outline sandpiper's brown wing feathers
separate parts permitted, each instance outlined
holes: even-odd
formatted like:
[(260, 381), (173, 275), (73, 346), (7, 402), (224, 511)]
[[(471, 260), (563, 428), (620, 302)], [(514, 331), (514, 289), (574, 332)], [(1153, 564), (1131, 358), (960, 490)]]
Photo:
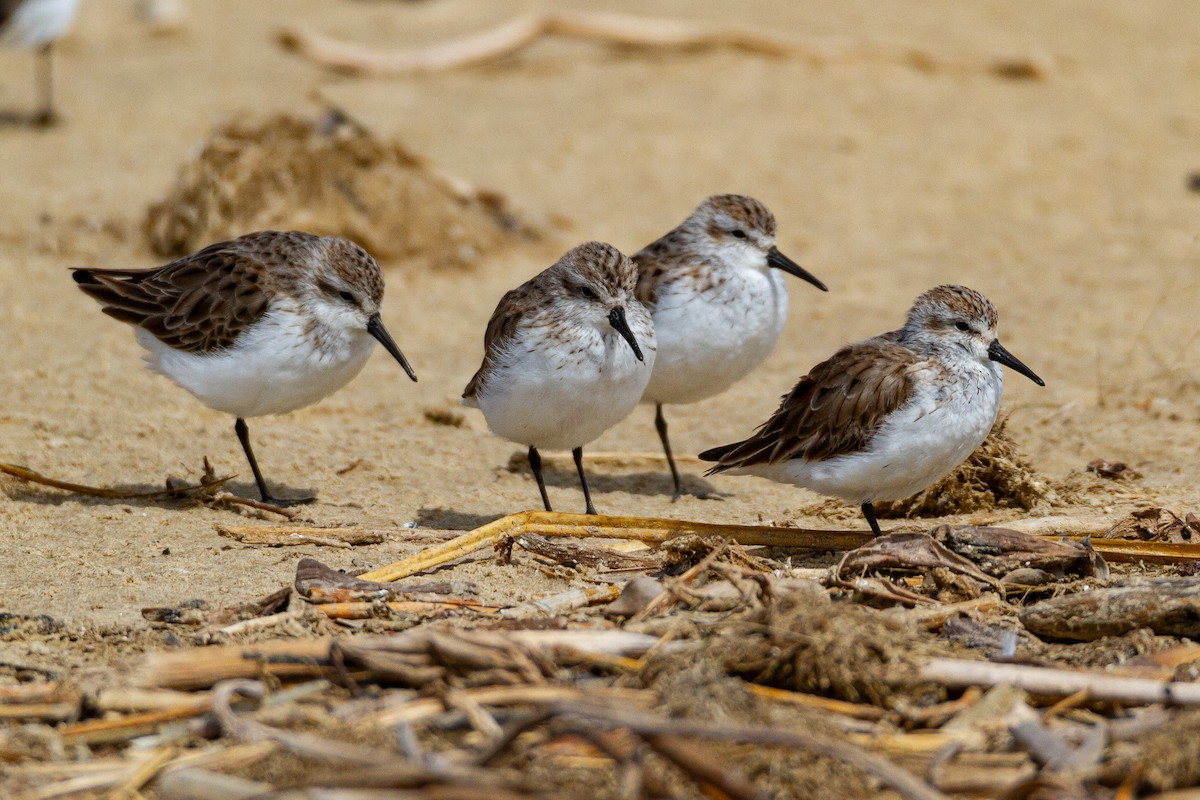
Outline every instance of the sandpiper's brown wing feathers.
[(209, 352), (231, 346), (240, 334), (266, 313), (270, 298), (268, 271), (286, 261), (295, 246), (311, 244), (317, 237), (308, 234), (264, 232), (218, 243), (162, 267), (149, 270), (76, 269), (72, 275), (82, 290), (101, 303), (105, 314), (144, 329), (169, 346), (185, 352)]
[(797, 458), (816, 461), (864, 449), (887, 416), (906, 402), (912, 388), (911, 367), (920, 359), (917, 355), (886, 335), (846, 346), (828, 360), (818, 365), (785, 396), (775, 414), (747, 440), (703, 452), (700, 459), (719, 462), (708, 473), (760, 464), (776, 463)]
[(462, 396), (465, 399), (476, 397), (483, 385), (495, 359), (515, 333), (522, 318), (530, 304), (528, 299), (533, 292), (531, 281), (507, 292), (501, 299), (488, 323), (484, 338), (484, 356), (482, 364), (464, 389)]

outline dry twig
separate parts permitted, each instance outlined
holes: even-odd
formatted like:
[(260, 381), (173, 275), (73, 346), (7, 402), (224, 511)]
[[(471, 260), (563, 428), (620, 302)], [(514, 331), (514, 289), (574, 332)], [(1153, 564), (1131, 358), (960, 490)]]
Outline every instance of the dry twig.
[(559, 36), (630, 48), (690, 50), (728, 48), (774, 57), (803, 59), (815, 64), (871, 60), (901, 63), (926, 72), (953, 69), (968, 71), (983, 70), (1004, 77), (1018, 79), (1043, 79), (1048, 71), (1047, 65), (1034, 58), (995, 58), (984, 64), (941, 58), (918, 48), (900, 44), (788, 38), (766, 31), (715, 23), (587, 11), (560, 11), (522, 15), (486, 31), (430, 46), (382, 52), (356, 43), (341, 41), (293, 26), (278, 31), (279, 44), (331, 69), (354, 74), (397, 75), (449, 70), (486, 62), (517, 53), (545, 37)]

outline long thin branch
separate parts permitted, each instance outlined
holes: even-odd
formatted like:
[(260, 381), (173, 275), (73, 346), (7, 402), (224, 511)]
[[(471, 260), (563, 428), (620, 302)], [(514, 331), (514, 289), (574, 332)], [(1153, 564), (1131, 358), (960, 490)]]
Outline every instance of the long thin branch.
[(920, 679), (953, 687), (973, 686), (988, 687), (1002, 684), (1040, 695), (1067, 697), (1085, 690), (1090, 701), (1116, 702), (1131, 705), (1144, 705), (1160, 703), (1168, 705), (1200, 705), (1200, 684), (1158, 681), (1150, 679), (1114, 676), (1101, 673), (1011, 664), (938, 658), (932, 660), (920, 670)]
[(848, 764), (864, 771), (910, 800), (948, 800), (945, 795), (892, 762), (850, 743), (807, 731), (732, 723), (668, 718), (649, 713), (604, 707), (586, 703), (568, 702), (553, 704), (553, 708), (560, 716), (614, 728), (626, 728), (643, 737), (662, 736), (680, 738), (694, 738), (796, 748)]
[(992, 58), (981, 64), (937, 57), (924, 50), (903, 44), (788, 38), (767, 31), (716, 23), (586, 11), (560, 11), (519, 16), (490, 29), (425, 47), (380, 51), (358, 43), (339, 40), (296, 27), (286, 27), (277, 33), (280, 45), (328, 68), (348, 73), (385, 76), (441, 71), (487, 62), (517, 53), (545, 37), (557, 36), (600, 42), (621, 47), (685, 50), (728, 48), (769, 56), (803, 59), (815, 64), (870, 59), (895, 62), (928, 72), (937, 69), (983, 70), (1008, 78), (1043, 79), (1049, 67), (1034, 58)]

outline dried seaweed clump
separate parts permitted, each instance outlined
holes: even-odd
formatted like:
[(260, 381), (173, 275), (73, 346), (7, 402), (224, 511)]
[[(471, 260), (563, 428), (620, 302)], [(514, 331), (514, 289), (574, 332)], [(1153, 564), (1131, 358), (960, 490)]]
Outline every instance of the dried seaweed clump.
[(1142, 747), (1144, 770), (1142, 777), (1144, 783), (1157, 790), (1169, 790), (1181, 787), (1190, 787), (1200, 783), (1200, 710), (1190, 709), (1180, 712), (1158, 730), (1145, 738)]
[(830, 600), (823, 592), (793, 591), (764, 598), (764, 606), (716, 635), (699, 658), (719, 664), (722, 672), (757, 683), (856, 702), (891, 707), (896, 698), (919, 703), (933, 699), (937, 689), (919, 684), (916, 666), (932, 655), (945, 655), (950, 651), (922, 631), (909, 618)]
[(914, 496), (900, 501), (875, 503), (876, 509), (881, 516), (898, 517), (936, 517), (1009, 508), (1028, 511), (1040, 505), (1057, 502), (1058, 497), (1050, 482), (1032, 467), (1005, 430), (1007, 420), (1003, 419), (998, 422), (982, 445), (961, 465), (944, 479)]
[(490, 249), (521, 236), (534, 237), (535, 231), (518, 220), (500, 194), (475, 189), (441, 172), (396, 142), (384, 141), (333, 111), (319, 123), (281, 114), (258, 124), (235, 120), (215, 130), (202, 145), (196, 157), (181, 167), (175, 186), (164, 200), (150, 206), (142, 227), (152, 249), (164, 258), (182, 256), (213, 242), (264, 229), (302, 230), (352, 239), (382, 260), (423, 258), (432, 266), (468, 266)]

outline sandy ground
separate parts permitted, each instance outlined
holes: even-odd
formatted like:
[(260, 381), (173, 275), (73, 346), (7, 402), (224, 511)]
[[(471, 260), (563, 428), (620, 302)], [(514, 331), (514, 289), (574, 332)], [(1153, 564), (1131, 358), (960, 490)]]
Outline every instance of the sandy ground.
[[(448, 0), (408, 3), (313, 0), (203, 0), (178, 36), (154, 36), (130, 20), (128, 3), (88, 2), (58, 53), (59, 99), (67, 121), (51, 132), (0, 128), (0, 318), (4, 355), (0, 384), (0, 459), (91, 485), (157, 488), (168, 474), (194, 474), (206, 454), (221, 472), (247, 472), (229, 420), (143, 368), (129, 329), (106, 317), (69, 280), (69, 265), (150, 266), (156, 263), (138, 229), (147, 205), (165, 195), (179, 166), (213, 125), (244, 114), (319, 112), (309, 96), (316, 87), (384, 136), (395, 136), (451, 173), (500, 191), (534, 215), (564, 215), (572, 221), (542, 244), (509, 248), (470, 272), (418, 271), (390, 262), (384, 318), (422, 378), (416, 386), (380, 351), (352, 385), (315, 407), (250, 425), (267, 477), (286, 491), (317, 490), (321, 500), (306, 512), (318, 524), (466, 528), (537, 504), (533, 480), (503, 468), (517, 447), (490, 435), (477, 411), (466, 410), (462, 428), (432, 423), (425, 409), (451, 409), (480, 360), (483, 329), (499, 296), (579, 241), (599, 237), (631, 252), (676, 224), (706, 194), (731, 191), (755, 195), (775, 210), (782, 248), (830, 285), (827, 296), (795, 281), (789, 330), (769, 362), (723, 396), (669, 413), (676, 452), (689, 454), (749, 433), (805, 369), (843, 343), (898, 325), (913, 296), (940, 282), (961, 282), (985, 292), (998, 306), (1005, 345), (1046, 379), (1044, 390), (1011, 374), (1005, 400), (1011, 431), (1039, 469), (1058, 480), (1097, 456), (1133, 464), (1145, 495), (1182, 513), (1200, 501), (1196, 306), (1200, 195), (1188, 193), (1185, 176), (1199, 167), (1200, 8), (1189, 2), (899, 3), (771, 1), (740, 5), (738, 22), (798, 36), (908, 44), (970, 68), (922, 69), (884, 57), (816, 65), (729, 51), (645, 55), (576, 42), (547, 42), (495, 66), (385, 80), (339, 77), (278, 49), (271, 32), (285, 20), (376, 44), (433, 42), (551, 3)], [(217, 536), (213, 524), (240, 522), (234, 511), (84, 499), (5, 480), (0, 501), (0, 611), (52, 615), (75, 625), (142, 625), (139, 608), (201, 597), (218, 604), (255, 598), (289, 581), (304, 554), (345, 569), (379, 566), (414, 548), (396, 544), (356, 548), (251, 549)], [(798, 515), (816, 496), (749, 478), (688, 479), (730, 494), (724, 501), (669, 500), (669, 478), (652, 463), (627, 469), (597, 463), (590, 472), (601, 512), (739, 522), (783, 519), (835, 528), (845, 520)], [(487, 597), (513, 601), (564, 585), (530, 568), (481, 561), (455, 571), (480, 582)], [(32, 102), (29, 53), (0, 51), (0, 107), (23, 108)], [(650, 408), (643, 408), (590, 447), (594, 451), (657, 449)], [(995, 57), (1031, 54), (1049, 64), (1046, 80), (1005, 80), (984, 68)], [(44, 665), (78, 656), (0, 641), (0, 662)], [(655, 14), (720, 19), (728, 3), (675, 1), (653, 4)], [(551, 498), (562, 511), (583, 507), (571, 470), (551, 473)], [(1114, 512), (1129, 500), (1116, 492), (1092, 501)], [(637, 13), (645, 4), (605, 0), (603, 7)]]

